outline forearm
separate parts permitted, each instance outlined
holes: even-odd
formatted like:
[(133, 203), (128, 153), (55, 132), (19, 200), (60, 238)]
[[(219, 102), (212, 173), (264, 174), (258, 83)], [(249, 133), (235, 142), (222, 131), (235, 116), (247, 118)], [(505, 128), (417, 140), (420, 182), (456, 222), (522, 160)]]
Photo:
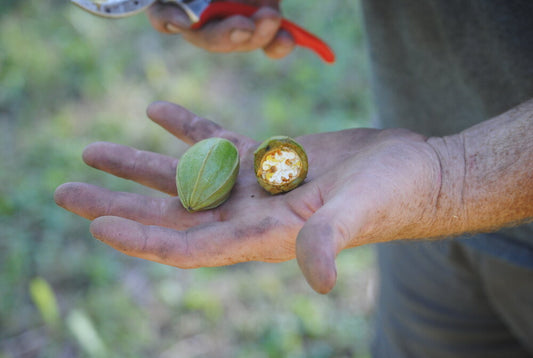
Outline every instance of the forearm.
[(491, 231), (503, 227), (527, 221), (533, 218), (533, 99), (492, 119), (479, 124), (453, 136), (441, 138), (429, 138), (428, 143), (437, 151), (441, 164), (441, 188), (438, 195), (436, 211), (439, 222), (437, 226), (444, 228), (445, 234), (457, 234), (467, 232)]

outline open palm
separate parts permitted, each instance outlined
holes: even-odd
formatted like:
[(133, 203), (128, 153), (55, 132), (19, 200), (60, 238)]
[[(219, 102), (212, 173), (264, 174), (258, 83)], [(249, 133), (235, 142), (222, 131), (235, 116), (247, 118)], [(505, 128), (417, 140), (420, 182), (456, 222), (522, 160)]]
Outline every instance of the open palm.
[[(213, 122), (198, 117), (180, 106), (159, 101), (148, 108), (149, 117), (178, 138), (190, 144), (209, 137), (222, 137), (230, 140), (238, 147), (241, 158), (240, 174), (228, 201), (218, 208), (202, 212), (190, 213), (183, 208), (176, 193), (175, 172), (178, 159), (111, 143), (95, 143), (86, 148), (83, 157), (87, 164), (120, 177), (132, 180), (171, 195), (165, 198), (154, 198), (132, 193), (116, 192), (84, 183), (66, 183), (56, 190), (55, 199), (59, 205), (92, 221), (91, 232), (96, 238), (129, 255), (182, 268), (227, 265), (247, 261), (279, 262), (296, 258), (310, 285), (319, 292), (327, 292), (334, 286), (336, 278), (335, 257), (342, 249), (367, 243), (395, 239), (409, 223), (394, 226), (396, 213), (421, 205), (406, 193), (398, 193), (398, 189), (432, 193), (432, 181), (428, 180), (427, 188), (410, 180), (428, 174), (426, 169), (418, 170), (419, 165), (400, 163), (396, 160), (415, 155), (414, 161), (433, 159), (431, 150), (422, 137), (407, 131), (385, 131), (358, 129), (305, 136), (296, 139), (304, 146), (309, 158), (309, 174), (304, 184), (289, 193), (273, 196), (264, 191), (257, 183), (253, 169), (253, 152), (259, 143), (249, 138), (224, 129)], [(420, 219), (420, 211), (403, 214), (401, 222)], [(379, 227), (378, 219), (392, 221), (387, 228)]]

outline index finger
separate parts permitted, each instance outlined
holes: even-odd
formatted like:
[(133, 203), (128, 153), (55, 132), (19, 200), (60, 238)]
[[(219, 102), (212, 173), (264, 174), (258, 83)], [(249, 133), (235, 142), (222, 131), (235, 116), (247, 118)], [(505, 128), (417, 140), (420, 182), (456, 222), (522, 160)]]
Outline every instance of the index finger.
[(91, 144), (84, 149), (83, 156), (84, 162), (90, 166), (109, 173), (118, 177), (134, 181), (146, 186), (174, 196), (177, 195), (176, 183), (175, 178), (178, 159), (151, 152), (139, 150), (126, 146), (113, 143), (101, 142), (97, 142)]
[(201, 140), (213, 137), (220, 137), (232, 141), (239, 149), (249, 138), (227, 130), (214, 122), (198, 116), (179, 105), (162, 101), (152, 103), (147, 109), (147, 113), (148, 117), (172, 134), (183, 141), (189, 144), (193, 144)]
[(175, 34), (180, 32), (189, 28), (191, 24), (189, 18), (178, 6), (170, 4), (166, 4), (156, 0), (147, 10), (146, 13), (151, 24), (157, 31), (169, 34)]

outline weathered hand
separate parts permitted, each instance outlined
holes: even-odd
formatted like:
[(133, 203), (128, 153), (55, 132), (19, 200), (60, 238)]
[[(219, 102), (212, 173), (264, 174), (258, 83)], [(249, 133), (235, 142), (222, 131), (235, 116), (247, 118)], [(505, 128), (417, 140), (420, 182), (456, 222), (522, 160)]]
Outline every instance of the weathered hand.
[(178, 6), (159, 2), (154, 3), (147, 11), (148, 17), (153, 27), (160, 32), (170, 34), (180, 34), (187, 41), (194, 45), (209, 51), (222, 53), (252, 51), (258, 49), (263, 49), (266, 55), (272, 58), (281, 58), (289, 54), (295, 45), (291, 36), (284, 31), (279, 31), (281, 16), (279, 12), (279, 0), (242, 0), (241, 2), (262, 7), (250, 18), (239, 16), (232, 16), (221, 21), (212, 21), (199, 30), (191, 30), (189, 18)]
[(253, 153), (258, 143), (251, 139), (224, 129), (209, 120), (203, 119), (176, 105), (160, 102), (151, 105), (148, 110), (149, 117), (178, 138), (190, 144), (209, 137), (223, 137), (235, 142), (241, 156), (241, 167), (237, 182), (228, 201), (218, 208), (203, 212), (189, 213), (184, 210), (176, 194), (175, 173), (178, 159), (110, 143), (95, 143), (87, 147), (83, 154), (84, 162), (96, 168), (170, 194), (168, 198), (152, 198), (132, 193), (114, 192), (85, 183), (67, 183), (56, 189), (55, 200), (60, 206), (92, 221), (90, 229), (94, 237), (129, 255), (183, 268), (226, 265), (247, 261), (279, 262), (296, 258), (310, 285), (318, 292), (326, 293), (334, 286), (336, 279), (335, 257), (343, 249), (368, 243), (414, 237), (423, 237), (430, 226), (439, 188), (439, 164), (436, 154), (422, 136), (403, 130), (382, 131), (369, 129), (357, 129), (304, 136), (297, 139), (305, 148), (309, 157), (309, 177), (302, 186), (286, 194), (271, 196), (258, 185), (253, 170)]

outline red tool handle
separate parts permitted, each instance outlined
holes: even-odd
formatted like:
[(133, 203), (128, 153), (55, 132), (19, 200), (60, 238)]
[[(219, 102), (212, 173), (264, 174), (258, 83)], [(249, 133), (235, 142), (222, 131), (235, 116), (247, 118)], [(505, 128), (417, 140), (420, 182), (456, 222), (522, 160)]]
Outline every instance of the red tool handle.
[[(298, 45), (308, 48), (314, 52), (327, 63), (331, 63), (335, 62), (335, 55), (328, 45), (324, 41), (292, 22), (282, 18), (281, 28), (289, 32)], [(220, 19), (235, 15), (242, 15), (250, 18), (258, 9), (257, 7), (241, 3), (225, 1), (219, 2), (212, 2), (204, 11), (200, 16), (200, 20), (192, 25), (193, 30), (201, 27), (211, 20)]]

